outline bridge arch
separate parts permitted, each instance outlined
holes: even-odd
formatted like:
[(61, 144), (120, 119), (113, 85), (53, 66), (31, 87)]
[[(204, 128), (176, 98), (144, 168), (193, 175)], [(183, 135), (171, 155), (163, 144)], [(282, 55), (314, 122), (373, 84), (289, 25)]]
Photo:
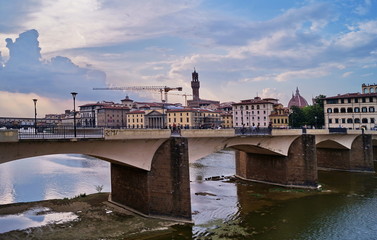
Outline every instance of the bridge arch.
[(189, 151), (189, 161), (194, 162), (199, 159), (206, 156), (224, 149), (229, 148), (249, 153), (269, 155), (284, 156), (288, 156), (288, 152), (290, 147), (294, 140), (300, 136), (294, 136), (244, 136), (215, 138), (207, 137), (188, 137)]
[(157, 150), (167, 139), (161, 138), (163, 139), (144, 139), (122, 140), (111, 140), (71, 141), (67, 140), (39, 141), (21, 141), (13, 143), (12, 142), (0, 144), (0, 164), (6, 162), (24, 158), (47, 155), (54, 154), (82, 154), (95, 157), (109, 162), (128, 165), (137, 168), (149, 171), (151, 168), (152, 160), (154, 155)]
[(348, 171), (374, 171), (373, 160), (373, 145), (377, 143), (377, 141), (373, 141), (371, 135), (365, 134), (331, 134), (329, 135), (317, 135), (316, 139), (317, 157), (318, 167), (321, 168)]

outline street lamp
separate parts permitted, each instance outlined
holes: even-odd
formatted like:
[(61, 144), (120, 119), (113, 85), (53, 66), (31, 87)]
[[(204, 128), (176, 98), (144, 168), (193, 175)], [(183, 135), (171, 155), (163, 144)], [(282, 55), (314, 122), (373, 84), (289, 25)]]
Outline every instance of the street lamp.
[(37, 118), (36, 120), (37, 116), (37, 112), (36, 107), (37, 99), (33, 99), (34, 105), (35, 114), (34, 115), (34, 122), (35, 134), (37, 134)]
[(317, 116), (315, 116), (315, 129), (317, 129)]
[(76, 133), (76, 116), (75, 105), (75, 101), (77, 93), (75, 92), (71, 92), (71, 94), (73, 98), (74, 110), (73, 108), (74, 116), (74, 136), (76, 139), (77, 134)]

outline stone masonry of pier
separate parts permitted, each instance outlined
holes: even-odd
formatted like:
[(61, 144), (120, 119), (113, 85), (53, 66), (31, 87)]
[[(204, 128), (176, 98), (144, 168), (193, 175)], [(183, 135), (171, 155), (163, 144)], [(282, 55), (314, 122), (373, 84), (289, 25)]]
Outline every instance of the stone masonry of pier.
[(125, 206), (131, 209), (148, 216), (164, 217), (187, 221), (191, 221), (191, 208), (190, 187), (189, 172), (188, 149), (187, 139), (183, 138), (171, 138), (162, 144), (153, 157), (151, 171), (147, 171), (124, 165), (111, 163), (111, 183), (112, 187), (111, 196), (111, 201)]
[(264, 182), (287, 186), (317, 187), (317, 182), (318, 178), (317, 171), (317, 166), (315, 140), (315, 135), (302, 135), (295, 140), (291, 145), (288, 152), (288, 156), (266, 155), (242, 152), (243, 151), (236, 151), (236, 173), (237, 177), (248, 180)]

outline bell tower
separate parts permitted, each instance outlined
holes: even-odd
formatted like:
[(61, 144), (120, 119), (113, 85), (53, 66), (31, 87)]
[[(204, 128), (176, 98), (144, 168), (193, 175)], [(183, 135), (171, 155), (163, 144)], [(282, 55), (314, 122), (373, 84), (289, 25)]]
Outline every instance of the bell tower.
[(192, 78), (191, 85), (193, 93), (193, 99), (194, 101), (198, 101), (200, 100), (199, 96), (199, 92), (200, 84), (198, 77), (198, 73), (196, 71), (194, 67), (194, 72), (192, 74)]

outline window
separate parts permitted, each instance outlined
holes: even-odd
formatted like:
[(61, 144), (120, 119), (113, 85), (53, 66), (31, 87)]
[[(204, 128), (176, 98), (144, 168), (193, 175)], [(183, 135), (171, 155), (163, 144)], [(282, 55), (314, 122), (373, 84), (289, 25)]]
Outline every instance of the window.
[(368, 119), (367, 118), (363, 118), (362, 121), (362, 123), (368, 123)]
[(337, 124), (339, 123), (339, 119), (337, 117), (335, 120), (336, 125)]
[(342, 113), (346, 113), (346, 109), (345, 108), (341, 108), (340, 111)]
[(346, 123), (346, 119), (344, 117), (342, 120), (342, 124), (345, 124)]
[(257, 105), (257, 109), (260, 109), (260, 107), (261, 106)]
[(327, 102), (327, 104), (337, 104), (338, 103), (338, 99), (328, 99)]
[(332, 119), (330, 117), (329, 122), (331, 125), (332, 123)]
[(373, 107), (369, 107), (369, 112), (375, 112), (375, 108)]
[(370, 123), (375, 123), (375, 119), (374, 118), (370, 118)]
[(327, 111), (327, 113), (332, 113), (332, 109), (330, 108), (328, 108)]
[(369, 102), (373, 102), (373, 97), (370, 97), (369, 100)]
[(360, 112), (360, 108), (359, 107), (355, 107), (354, 110), (354, 112)]
[(357, 103), (358, 103), (358, 98), (355, 98), (354, 102)]
[(348, 108), (347, 109), (347, 113), (352, 113), (353, 111), (354, 110), (350, 107)]
[(362, 112), (367, 112), (367, 107), (362, 107)]
[(334, 108), (334, 113), (339, 113), (339, 109), (338, 108)]
[(188, 119), (187, 117), (186, 122), (189, 123), (189, 118)]
[(354, 121), (354, 123), (360, 123), (360, 119), (359, 118), (355, 118)]
[(348, 118), (347, 121), (347, 123), (351, 123), (352, 125), (353, 121), (352, 118)]
[(341, 99), (341, 103), (344, 104), (344, 99)]
[(348, 99), (348, 103), (351, 103), (351, 99), (349, 97)]
[(364, 103), (366, 102), (366, 98), (364, 96), (362, 99), (363, 104)]

